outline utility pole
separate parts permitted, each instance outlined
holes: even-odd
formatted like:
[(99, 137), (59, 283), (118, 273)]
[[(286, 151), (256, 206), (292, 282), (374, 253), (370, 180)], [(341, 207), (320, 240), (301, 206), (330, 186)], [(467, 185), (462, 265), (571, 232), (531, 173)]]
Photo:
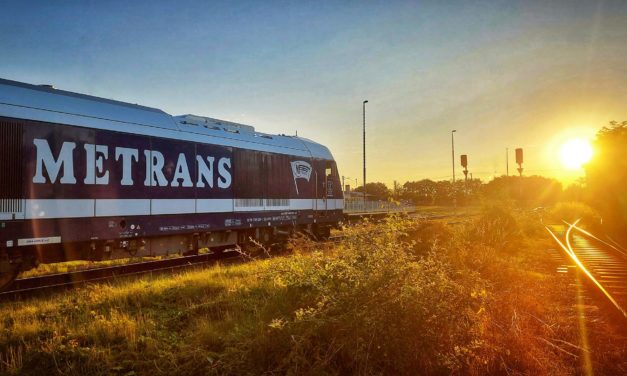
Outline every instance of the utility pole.
[(453, 179), (453, 185), (455, 182), (455, 159), (454, 154), (455, 156), (454, 149), (454, 134), (456, 131), (457, 130), (452, 130), (451, 133), (451, 137), (452, 155), (452, 161)]
[(365, 110), (366, 106), (365, 106), (368, 101), (369, 100), (364, 100), (362, 104), (363, 104), (363, 198), (364, 204), (365, 206), (366, 198), (366, 134), (365, 130), (366, 118)]
[(455, 178), (455, 163), (454, 142), (454, 134), (457, 130), (452, 130), (451, 133), (451, 137), (452, 155), (452, 159), (453, 179), (452, 189), (453, 197), (453, 202), (455, 209), (456, 207), (456, 199)]
[(509, 170), (508, 153), (508, 148), (506, 148), (506, 176), (509, 176)]

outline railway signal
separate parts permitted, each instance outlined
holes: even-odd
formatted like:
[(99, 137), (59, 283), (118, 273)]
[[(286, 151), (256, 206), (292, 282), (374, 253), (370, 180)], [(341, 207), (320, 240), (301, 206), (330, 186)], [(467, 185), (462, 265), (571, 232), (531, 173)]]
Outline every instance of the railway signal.
[(518, 170), (520, 176), (522, 176), (523, 168), (522, 166), (523, 162), (523, 149), (521, 148), (516, 148), (515, 150), (516, 158), (516, 162), (518, 165), (519, 166), (517, 170)]
[(519, 173), (520, 179), (519, 189), (519, 193), (521, 201), (522, 201), (523, 195), (523, 182), (522, 178), (523, 168), (522, 166), (523, 162), (523, 149), (521, 148), (516, 148), (515, 150), (516, 162), (517, 163), (519, 167), (517, 169)]
[(465, 155), (460, 155), (460, 159), (461, 165), (463, 168), (463, 172), (465, 177), (464, 182), (464, 195), (467, 196), (468, 194), (467, 180), (468, 178), (468, 168), (467, 170), (468, 163), (468, 159), (467, 155), (463, 154)]
[(468, 167), (468, 160), (467, 155), (460, 155), (461, 165), (464, 169), (463, 168), (463, 172), (465, 176), (465, 180), (467, 180), (468, 172), (467, 165)]
[(516, 157), (516, 163), (520, 165), (521, 164), (523, 163), (523, 149), (521, 148), (517, 148), (515, 149)]

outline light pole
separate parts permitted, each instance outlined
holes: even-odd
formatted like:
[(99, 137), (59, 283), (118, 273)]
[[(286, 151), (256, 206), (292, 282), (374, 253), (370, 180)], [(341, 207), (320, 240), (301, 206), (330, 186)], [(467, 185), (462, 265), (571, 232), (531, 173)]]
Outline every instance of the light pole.
[(454, 134), (456, 131), (457, 130), (452, 130), (451, 132), (451, 136), (452, 154), (452, 159), (453, 177), (453, 186), (455, 183), (455, 164), (454, 145)]
[(366, 198), (366, 142), (365, 123), (366, 119), (365, 114), (366, 103), (368, 103), (368, 100), (364, 100), (362, 104), (363, 104), (363, 198), (364, 204), (365, 206)]
[(455, 164), (454, 143), (454, 134), (457, 130), (452, 130), (451, 133), (451, 138), (452, 154), (452, 158), (453, 178), (452, 190), (453, 194), (453, 202), (455, 209), (456, 207), (456, 199), (455, 178)]

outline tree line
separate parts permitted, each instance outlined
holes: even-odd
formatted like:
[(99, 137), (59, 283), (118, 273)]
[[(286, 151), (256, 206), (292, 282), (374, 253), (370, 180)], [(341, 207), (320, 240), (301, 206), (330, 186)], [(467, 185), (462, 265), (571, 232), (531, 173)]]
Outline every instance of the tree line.
[[(479, 204), (486, 199), (515, 202), (526, 207), (549, 206), (560, 200), (564, 193), (560, 182), (554, 179), (540, 176), (503, 176), (495, 178), (486, 184), (479, 179), (458, 180), (454, 183), (450, 181), (436, 181), (429, 179), (424, 179), (416, 181), (409, 181), (390, 190), (383, 182), (366, 183), (366, 191), (371, 199), (380, 200), (387, 200), (406, 201), (416, 205), (464, 205)], [(363, 193), (363, 187), (361, 186), (354, 190)]]
[[(478, 204), (486, 200), (494, 200), (509, 201), (523, 208), (543, 207), (553, 205), (560, 201), (585, 203), (596, 210), (602, 218), (605, 228), (612, 234), (622, 234), (627, 226), (627, 152), (627, 121), (612, 121), (598, 132), (593, 142), (594, 156), (584, 167), (585, 176), (564, 189), (561, 183), (555, 179), (539, 176), (500, 176), (486, 183), (478, 179), (458, 180), (454, 183), (450, 181), (435, 181), (428, 179), (406, 182), (392, 190), (380, 181), (366, 184), (368, 194), (375, 199), (406, 201), (418, 205), (459, 205)], [(363, 192), (363, 187), (358, 187), (356, 191)]]

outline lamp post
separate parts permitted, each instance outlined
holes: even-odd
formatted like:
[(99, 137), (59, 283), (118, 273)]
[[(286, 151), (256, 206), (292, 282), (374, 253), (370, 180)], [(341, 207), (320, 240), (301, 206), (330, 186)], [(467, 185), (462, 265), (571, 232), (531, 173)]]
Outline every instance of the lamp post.
[(364, 204), (365, 206), (366, 198), (366, 142), (365, 123), (366, 119), (365, 114), (366, 103), (368, 103), (368, 100), (364, 100), (362, 104), (363, 106), (363, 198)]
[(453, 202), (455, 209), (456, 207), (456, 200), (455, 179), (455, 164), (454, 143), (454, 134), (457, 130), (452, 130), (451, 133), (451, 137), (452, 155), (452, 159), (453, 179), (452, 189), (453, 195)]
[(454, 146), (454, 134), (456, 131), (457, 130), (452, 130), (451, 133), (451, 137), (452, 155), (452, 160), (453, 178), (453, 186), (455, 183), (455, 165)]

